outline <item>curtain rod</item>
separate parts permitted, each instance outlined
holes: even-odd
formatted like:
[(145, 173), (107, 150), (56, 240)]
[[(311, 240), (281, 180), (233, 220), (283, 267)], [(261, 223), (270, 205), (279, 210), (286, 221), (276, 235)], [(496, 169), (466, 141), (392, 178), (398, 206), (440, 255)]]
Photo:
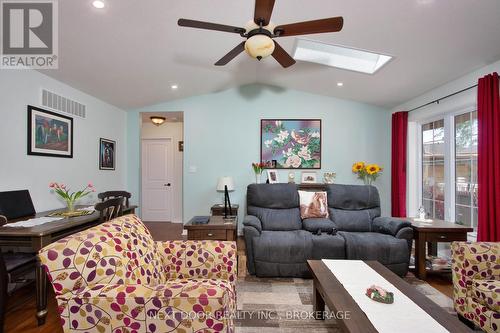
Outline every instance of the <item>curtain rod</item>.
[(450, 94), (432, 101), (414, 108), (408, 111), (409, 112), (415, 111), (419, 109), (435, 103), (439, 104), (439, 102), (443, 100), (451, 97), (456, 95), (474, 88), (478, 86), (478, 84), (476, 84), (466, 88)]

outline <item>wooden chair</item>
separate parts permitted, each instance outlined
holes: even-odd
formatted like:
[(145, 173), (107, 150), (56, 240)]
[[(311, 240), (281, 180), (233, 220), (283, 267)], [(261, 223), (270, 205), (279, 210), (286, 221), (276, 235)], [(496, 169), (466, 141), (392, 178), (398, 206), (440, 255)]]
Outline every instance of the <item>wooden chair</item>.
[(123, 203), (124, 197), (113, 198), (96, 204), (95, 209), (100, 212), (100, 221), (105, 222), (115, 218), (123, 215)]
[(126, 191), (107, 191), (98, 194), (98, 198), (102, 200), (103, 202), (111, 198), (118, 198), (120, 197), (125, 199), (125, 207), (129, 208), (129, 200), (131, 197), (131, 193), (130, 193)]
[[(2, 253), (0, 250), (0, 333), (3, 333), (4, 325), (4, 318), (7, 305), (8, 289), (9, 283), (16, 283), (25, 282), (25, 276), (30, 273), (35, 271), (36, 261), (36, 254), (32, 253)], [(7, 217), (0, 215), (0, 227), (7, 223)]]

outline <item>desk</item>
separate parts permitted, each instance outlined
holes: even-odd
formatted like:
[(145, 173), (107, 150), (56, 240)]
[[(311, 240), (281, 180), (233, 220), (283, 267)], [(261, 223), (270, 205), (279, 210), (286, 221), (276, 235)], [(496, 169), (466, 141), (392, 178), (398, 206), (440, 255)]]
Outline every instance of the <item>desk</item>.
[[(56, 241), (65, 237), (100, 224), (100, 215), (96, 210), (93, 214), (84, 216), (76, 217), (64, 218), (60, 220), (32, 227), (0, 227), (0, 247), (21, 247), (25, 248), (30, 252), (36, 253), (44, 247)], [(36, 271), (36, 287), (37, 317), (39, 326), (44, 324), (47, 313), (47, 277), (38, 261)], [(61, 209), (48, 211), (35, 214), (37, 215), (14, 220), (10, 220), (9, 223), (24, 220), (35, 217), (42, 217)], [(137, 206), (124, 207), (124, 214), (134, 214)], [(79, 206), (79, 208), (87, 206)]]
[(426, 259), (426, 245), (434, 243), (442, 242), (467, 241), (467, 233), (473, 231), (473, 228), (449, 222), (438, 220), (433, 220), (431, 223), (421, 222), (411, 218), (410, 219), (414, 233), (415, 245), (415, 275), (420, 279), (425, 280), (427, 272), (425, 263)]

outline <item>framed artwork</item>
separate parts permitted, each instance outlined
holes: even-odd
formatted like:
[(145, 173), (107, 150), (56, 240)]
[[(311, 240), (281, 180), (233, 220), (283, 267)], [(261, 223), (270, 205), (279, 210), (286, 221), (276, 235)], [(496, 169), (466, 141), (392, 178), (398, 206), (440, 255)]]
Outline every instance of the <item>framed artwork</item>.
[(69, 117), (52, 112), (43, 109), (28, 105), (28, 136), (27, 140), (28, 146), (27, 151), (28, 155), (34, 155), (58, 157), (73, 158), (73, 119)]
[(308, 171), (303, 171), (301, 175), (301, 183), (306, 184), (312, 184), (317, 183), (317, 176), (316, 172)]
[(277, 170), (267, 170), (268, 178), (270, 184), (275, 184), (279, 182), (278, 177), (278, 175)]
[(115, 170), (116, 150), (116, 142), (112, 140), (100, 138), (99, 151), (99, 170)]
[(272, 119), (263, 119), (261, 122), (261, 161), (269, 168), (282, 169), (321, 169), (321, 119), (290, 119), (286, 120)]

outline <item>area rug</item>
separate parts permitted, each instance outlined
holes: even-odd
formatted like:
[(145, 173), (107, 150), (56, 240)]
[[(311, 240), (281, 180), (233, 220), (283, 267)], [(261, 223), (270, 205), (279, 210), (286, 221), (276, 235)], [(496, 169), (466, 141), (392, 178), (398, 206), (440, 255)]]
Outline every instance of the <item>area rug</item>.
[[(269, 279), (247, 276), (238, 279), (237, 288), (237, 298), (238, 312), (236, 320), (236, 332), (247, 333), (245, 332), (260, 333), (275, 332), (292, 333), (297, 332), (304, 333), (305, 330), (316, 333), (341, 332), (335, 319), (328, 319), (324, 321), (316, 320), (311, 316), (313, 310), (312, 303), (312, 280), (292, 278), (277, 278)], [(420, 280), (410, 274), (405, 280), (441, 307), (450, 313), (454, 313), (452, 299), (443, 294), (424, 281)]]

